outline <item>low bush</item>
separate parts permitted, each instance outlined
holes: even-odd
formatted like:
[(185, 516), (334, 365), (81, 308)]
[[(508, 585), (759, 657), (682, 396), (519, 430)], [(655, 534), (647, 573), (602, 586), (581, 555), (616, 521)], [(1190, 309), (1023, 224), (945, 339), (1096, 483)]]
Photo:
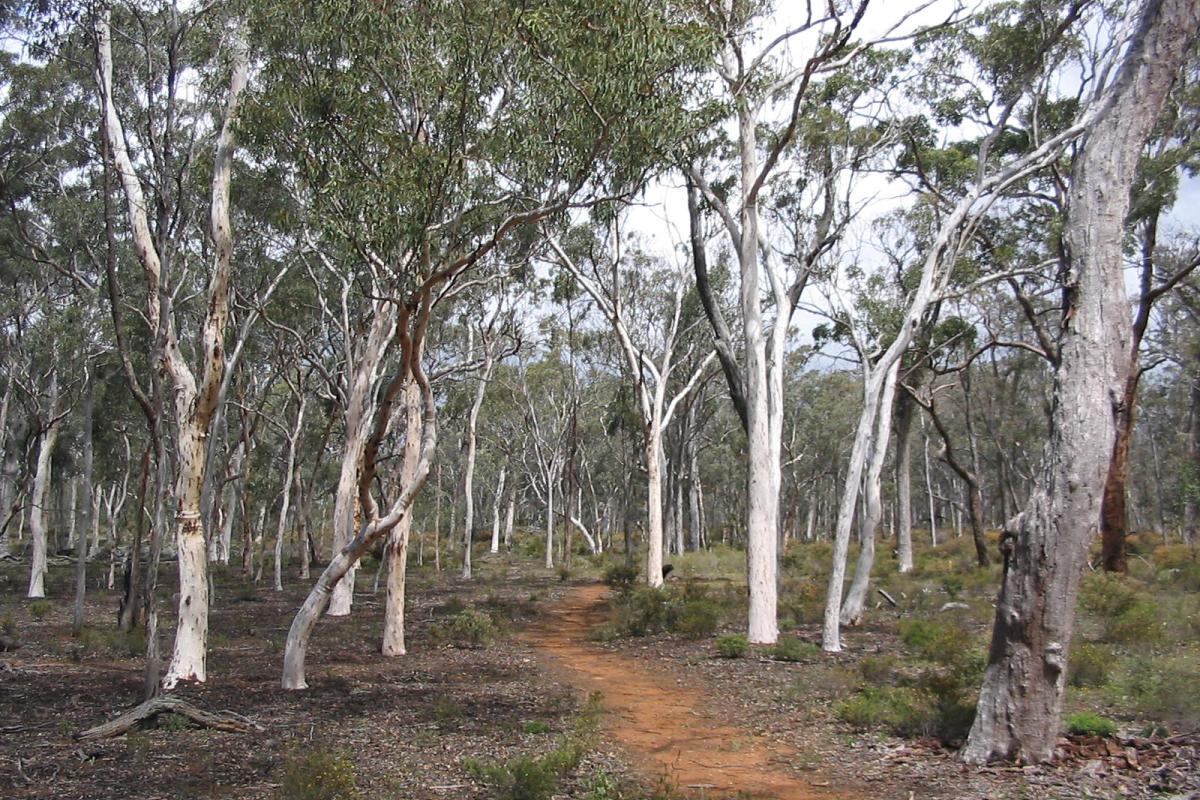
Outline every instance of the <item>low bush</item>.
[(858, 693), (835, 704), (834, 711), (837, 717), (858, 729), (882, 728), (900, 737), (918, 737), (930, 734), (935, 723), (935, 712), (929, 698), (922, 692), (912, 687), (867, 687)]
[(1105, 641), (1123, 644), (1131, 644), (1154, 645), (1162, 642), (1166, 634), (1162, 612), (1157, 602), (1147, 598), (1139, 598), (1121, 612), (1105, 621), (1103, 637)]
[(356, 781), (353, 763), (347, 756), (318, 749), (314, 749), (289, 757), (285, 764), (277, 796), (283, 800), (357, 800), (360, 796)]
[(738, 634), (729, 634), (719, 637), (716, 641), (716, 646), (717, 654), (723, 658), (739, 658), (745, 655), (749, 647), (749, 642), (745, 636)]
[(859, 662), (858, 669), (860, 674), (865, 682), (872, 685), (894, 684), (899, 676), (896, 659), (887, 655), (865, 657)]
[(670, 628), (688, 638), (695, 639), (704, 638), (712, 635), (716, 631), (719, 621), (721, 610), (716, 602), (706, 597), (695, 597), (682, 602), (670, 617), (668, 624)]
[(666, 631), (668, 625), (670, 598), (666, 590), (648, 586), (638, 586), (617, 604), (617, 625), (628, 636), (643, 636)]
[(38, 599), (30, 602), (28, 607), (31, 616), (36, 620), (40, 620), (47, 616), (53, 608), (52, 602), (45, 599)]
[(804, 641), (794, 636), (781, 636), (771, 651), (771, 657), (777, 661), (792, 662), (797, 662), (816, 657), (821, 651), (818, 645)]
[(1117, 728), (1116, 723), (1109, 719), (1088, 711), (1083, 711), (1066, 715), (1065, 726), (1068, 733), (1079, 736), (1095, 736), (1108, 737), (1116, 733)]
[(1086, 574), (1081, 583), (1079, 593), (1079, 608), (1104, 623), (1121, 615), (1131, 608), (1139, 599), (1139, 592), (1131, 583), (1130, 579), (1115, 573), (1097, 571)]
[(638, 567), (621, 563), (616, 563), (605, 568), (601, 578), (604, 584), (621, 592), (628, 592), (637, 580), (639, 573)]
[(433, 627), (432, 632), (435, 640), (453, 645), (457, 647), (472, 648), (486, 647), (493, 643), (498, 635), (498, 630), (490, 614), (473, 609), (466, 609)]
[(1107, 684), (1109, 680), (1109, 670), (1112, 659), (1112, 655), (1099, 646), (1082, 643), (1073, 648), (1069, 658), (1068, 669), (1068, 681), (1070, 685), (1079, 688), (1092, 688), (1101, 687)]

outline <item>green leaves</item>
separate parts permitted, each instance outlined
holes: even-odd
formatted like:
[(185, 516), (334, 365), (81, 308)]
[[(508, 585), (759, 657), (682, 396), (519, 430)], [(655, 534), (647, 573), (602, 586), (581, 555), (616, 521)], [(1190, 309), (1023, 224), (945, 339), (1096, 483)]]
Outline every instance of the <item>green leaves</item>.
[(681, 139), (694, 75), (713, 43), (674, 3), (659, 0), (546, 0), (542, 2), (426, 0), (414, 3), (264, 0), (252, 3), (254, 26), (266, 59), (247, 126), (259, 157), (288, 165), (325, 237), (353, 251), (372, 250), (398, 272), (414, 269), (414, 254), (428, 247), (435, 263), (471, 251), (509, 215), (630, 190), (666, 161)]

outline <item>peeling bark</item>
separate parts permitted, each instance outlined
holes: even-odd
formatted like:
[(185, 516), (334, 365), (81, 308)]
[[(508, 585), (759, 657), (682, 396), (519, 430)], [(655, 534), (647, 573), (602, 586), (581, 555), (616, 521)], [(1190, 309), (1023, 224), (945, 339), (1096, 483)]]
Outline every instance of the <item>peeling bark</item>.
[(1088, 129), (1071, 177), (1066, 236), (1069, 247), (1059, 361), (1056, 368), (1050, 436), (1031, 496), (1023, 511), (1008, 523), (1002, 542), (1004, 569), (987, 666), (973, 726), (961, 757), (971, 764), (1007, 759), (1030, 764), (1052, 759), (1060, 722), (1077, 595), (1088, 548), (1098, 525), (1101, 499), (1129, 362), (1130, 323), (1124, 285), (1122, 249), (1131, 188), (1141, 153), (1183, 59), (1200, 30), (1200, 7), (1191, 0), (1148, 0), (1141, 7), (1121, 65)]

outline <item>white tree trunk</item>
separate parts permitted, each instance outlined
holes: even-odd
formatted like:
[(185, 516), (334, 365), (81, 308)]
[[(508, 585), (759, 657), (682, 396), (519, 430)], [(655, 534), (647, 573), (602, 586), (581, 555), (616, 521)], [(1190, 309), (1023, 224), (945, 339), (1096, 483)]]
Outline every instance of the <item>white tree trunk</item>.
[(493, 508), (493, 521), (490, 551), (493, 555), (499, 552), (501, 507), (504, 498), (504, 494), (506, 475), (506, 467), (501, 467), (498, 479)]
[(45, 580), (47, 572), (47, 542), (48, 538), (47, 505), (51, 480), (52, 456), (60, 430), (58, 374), (55, 368), (50, 376), (47, 424), (41, 434), (30, 502), (30, 526), (32, 550), (32, 561), (27, 598), (45, 598)]
[[(352, 540), (335, 554), (311, 591), (293, 621), (286, 641), (281, 685), (285, 689), (306, 689), (305, 660), (308, 643), (315, 625), (329, 604), (333, 588), (380, 537), (387, 535), (406, 517), (410, 515), (414, 500), (427, 479), (436, 445), (436, 408), (434, 396), (420, 367), (419, 356), (410, 360), (410, 373), (420, 392), (423, 417), (419, 425), (421, 445), (413, 479), (404, 486), (385, 516), (367, 521)], [(423, 300), (422, 311), (427, 320), (427, 297)], [(411, 417), (407, 422), (409, 433), (413, 431)], [(424, 320), (418, 322), (419, 330), (423, 330)], [(414, 350), (420, 354), (419, 341)]]
[[(407, 556), (412, 525), (411, 514), (405, 514), (391, 531), (386, 554), (388, 561), (384, 627), (381, 651), (384, 656), (398, 656), (406, 654), (405, 619)], [(404, 403), (407, 426), (400, 476), (402, 490), (416, 479), (421, 450), (421, 437), (422, 431), (420, 387), (413, 381), (409, 381), (404, 391)]]
[(1144, 145), (1158, 118), (1176, 74), (1200, 31), (1200, 6), (1192, 0), (1148, 0), (1142, 5), (1121, 67), (1094, 123), (1089, 128), (1071, 177), (1066, 232), (1070, 262), (1065, 284), (1066, 310), (1063, 318), (1050, 433), (1041, 468), (1025, 509), (1009, 522), (1002, 541), (1004, 575), (997, 605), (991, 646), (974, 722), (962, 758), (970, 763), (982, 763), (998, 759), (1039, 762), (1053, 758), (1060, 722), (1077, 594), (1089, 546), (1097, 532), (1102, 495), (1126, 376), (1131, 323), (1124, 282), (1123, 241), (1131, 189)]
[(504, 534), (503, 534), (505, 549), (511, 549), (511, 540), (513, 529), (516, 499), (515, 487), (510, 491), (505, 515)]
[[(344, 548), (355, 536), (361, 517), (358, 501), (359, 470), (369, 432), (369, 422), (374, 411), (374, 399), (380, 368), (396, 332), (396, 308), (394, 302), (376, 301), (365, 345), (355, 364), (345, 412), (345, 438), (334, 506), (332, 551), (336, 552)], [(351, 612), (357, 566), (356, 560), (342, 579), (333, 587), (327, 613), (331, 616), (347, 616)]]
[[(478, 382), (474, 399), (468, 415), (467, 434), (467, 449), (463, 480), (464, 486), (464, 513), (463, 556), (461, 577), (468, 580), (472, 578), (472, 553), (474, 518), (474, 507), (473, 486), (477, 447), (477, 422), (494, 362), (488, 351)], [(483, 348), (488, 349), (486, 341)]]
[(302, 392), (299, 396), (296, 416), (292, 434), (289, 437), (282, 496), (274, 547), (274, 589), (282, 592), (282, 562), (283, 544), (290, 505), (295, 469), (297, 445), (302, 433), (307, 398)]
[(882, 504), (881, 477), (889, 443), (892, 418), (892, 408), (900, 364), (897, 359), (885, 383), (884, 390), (879, 406), (877, 428), (871, 445), (865, 489), (865, 499), (861, 525), (861, 547), (853, 578), (841, 611), (840, 620), (842, 625), (855, 625), (861, 622), (869, 589), (871, 570), (874, 563), (877, 538), (882, 517)]

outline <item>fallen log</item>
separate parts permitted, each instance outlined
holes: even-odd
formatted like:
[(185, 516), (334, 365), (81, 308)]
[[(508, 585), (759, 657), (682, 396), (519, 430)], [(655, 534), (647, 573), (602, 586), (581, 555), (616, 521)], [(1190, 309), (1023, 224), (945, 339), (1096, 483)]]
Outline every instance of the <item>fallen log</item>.
[(142, 723), (164, 713), (174, 713), (183, 716), (204, 727), (231, 732), (262, 731), (263, 727), (248, 718), (230, 711), (210, 712), (199, 708), (177, 697), (169, 696), (156, 696), (111, 720), (76, 734), (74, 738), (79, 741), (87, 741), (118, 736), (132, 731)]

